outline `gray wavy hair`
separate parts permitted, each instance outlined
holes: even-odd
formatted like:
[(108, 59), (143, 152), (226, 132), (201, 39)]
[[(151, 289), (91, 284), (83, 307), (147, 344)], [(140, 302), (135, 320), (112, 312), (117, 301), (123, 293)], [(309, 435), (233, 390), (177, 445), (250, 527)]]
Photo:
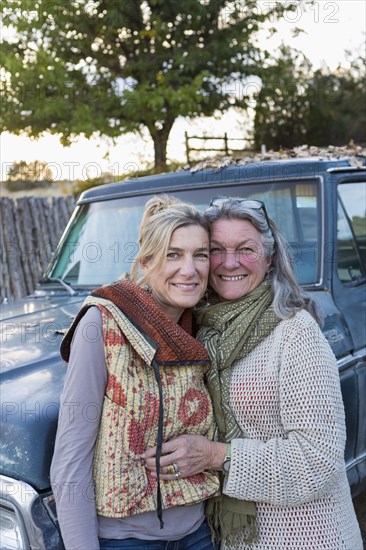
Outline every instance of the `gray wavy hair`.
[(264, 208), (250, 206), (251, 200), (246, 203), (244, 199), (232, 197), (222, 197), (219, 201), (217, 206), (210, 206), (204, 214), (210, 228), (214, 222), (221, 219), (246, 220), (252, 223), (255, 228), (260, 232), (267, 259), (271, 258), (271, 266), (268, 272), (268, 279), (271, 285), (273, 293), (273, 305), (276, 315), (282, 319), (288, 319), (301, 309), (305, 309), (316, 319), (318, 323), (322, 325), (322, 318), (315, 303), (296, 281), (292, 265), (292, 259), (289, 245), (274, 222), (268, 216)]

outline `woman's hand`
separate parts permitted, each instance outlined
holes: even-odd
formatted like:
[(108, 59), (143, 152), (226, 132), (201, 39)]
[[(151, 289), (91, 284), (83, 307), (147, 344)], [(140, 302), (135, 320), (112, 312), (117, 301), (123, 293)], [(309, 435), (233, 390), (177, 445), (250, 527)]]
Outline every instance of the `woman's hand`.
[[(205, 470), (220, 470), (226, 453), (226, 444), (212, 441), (201, 435), (183, 435), (162, 444), (162, 454), (160, 460), (160, 478), (164, 480), (170, 480), (181, 477), (185, 478), (202, 472)], [(142, 457), (144, 459), (146, 468), (152, 471), (152, 475), (156, 476), (156, 446), (146, 450)]]

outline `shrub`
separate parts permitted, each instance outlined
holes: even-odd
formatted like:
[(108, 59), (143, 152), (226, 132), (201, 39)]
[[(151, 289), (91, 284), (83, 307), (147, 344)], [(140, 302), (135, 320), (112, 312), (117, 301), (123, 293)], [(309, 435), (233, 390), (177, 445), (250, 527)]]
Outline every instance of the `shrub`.
[(22, 191), (26, 191), (38, 188), (42, 188), (43, 189), (51, 187), (53, 181), (47, 180), (40, 180), (40, 181), (24, 179), (19, 179), (15, 180), (7, 180), (3, 183), (6, 189), (11, 192)]

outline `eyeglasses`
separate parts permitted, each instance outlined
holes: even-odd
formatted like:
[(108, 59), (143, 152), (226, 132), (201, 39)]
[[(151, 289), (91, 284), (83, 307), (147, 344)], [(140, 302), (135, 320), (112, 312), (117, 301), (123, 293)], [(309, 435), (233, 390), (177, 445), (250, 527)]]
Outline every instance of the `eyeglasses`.
[(269, 219), (264, 202), (259, 200), (249, 199), (237, 197), (218, 197), (212, 199), (210, 203), (210, 207), (220, 208), (223, 204), (229, 200), (231, 200), (240, 204), (245, 204), (248, 208), (256, 210), (262, 210), (264, 214), (268, 226), (270, 230), (270, 226)]

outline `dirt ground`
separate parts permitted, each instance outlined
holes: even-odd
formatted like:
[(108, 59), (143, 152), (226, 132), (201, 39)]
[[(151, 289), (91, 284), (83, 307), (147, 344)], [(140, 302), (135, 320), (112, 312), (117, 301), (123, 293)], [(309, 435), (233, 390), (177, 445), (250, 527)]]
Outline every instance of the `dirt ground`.
[(364, 545), (364, 549), (366, 549), (366, 492), (364, 492), (354, 499), (354, 503), (355, 509), (360, 526), (362, 536)]

